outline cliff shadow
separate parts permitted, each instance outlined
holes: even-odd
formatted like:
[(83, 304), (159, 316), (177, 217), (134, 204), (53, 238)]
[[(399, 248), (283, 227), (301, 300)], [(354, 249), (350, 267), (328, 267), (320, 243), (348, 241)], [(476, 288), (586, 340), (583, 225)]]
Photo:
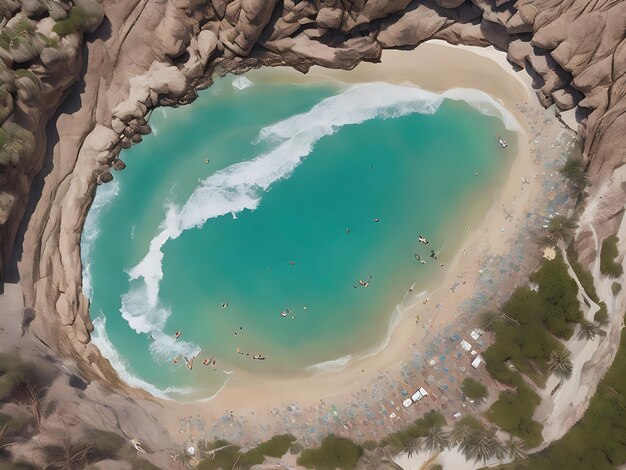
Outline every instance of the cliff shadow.
[(90, 57), (86, 41), (82, 46), (82, 62), (78, 80), (66, 91), (66, 95), (45, 126), (46, 144), (44, 152), (44, 159), (42, 168), (35, 176), (32, 181), (27, 205), (16, 235), (10, 259), (6, 266), (4, 282), (17, 283), (20, 279), (18, 264), (22, 259), (25, 235), (32, 217), (43, 193), (45, 179), (50, 173), (54, 167), (53, 158), (54, 147), (59, 143), (59, 135), (57, 129), (58, 120), (61, 115), (76, 113), (81, 107), (81, 96), (85, 89), (85, 83), (84, 79)]

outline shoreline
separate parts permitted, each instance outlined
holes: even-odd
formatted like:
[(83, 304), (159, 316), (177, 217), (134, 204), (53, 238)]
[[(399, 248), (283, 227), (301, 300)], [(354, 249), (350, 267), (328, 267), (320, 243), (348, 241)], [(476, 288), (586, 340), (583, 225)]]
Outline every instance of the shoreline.
[[(498, 232), (496, 228), (506, 224), (506, 218), (502, 211), (503, 206), (513, 218), (519, 219), (527, 208), (527, 204), (542, 191), (532, 183), (525, 192), (519, 178), (524, 176), (532, 177), (537, 171), (530, 157), (530, 128), (525, 115), (518, 108), (528, 105), (536, 111), (545, 112), (530, 89), (511, 68), (508, 72), (490, 56), (505, 56), (493, 49), (488, 56), (475, 54), (471, 57), (468, 50), (460, 50), (453, 46), (426, 43), (414, 51), (384, 51), (382, 64), (362, 63), (352, 71), (330, 70), (313, 67), (308, 75), (285, 69), (251, 71), (248, 76), (252, 81), (264, 79), (264, 74), (285, 73), (302, 83), (330, 80), (352, 83), (369, 81), (410, 82), (429, 91), (438, 91), (458, 87), (474, 87), (494, 97), (514, 115), (520, 125), (517, 154), (484, 219), (464, 239), (437, 288), (429, 292), (429, 305), (417, 303), (408, 308), (397, 323), (384, 348), (373, 355), (351, 361), (338, 371), (324, 371), (309, 377), (264, 379), (254, 374), (239, 373), (231, 378), (219, 394), (210, 399), (187, 403), (179, 403), (163, 414), (163, 422), (174, 436), (180, 429), (180, 417), (196, 415), (211, 423), (223, 412), (234, 417), (235, 409), (249, 425), (272, 422), (257, 415), (274, 416), (274, 409), (297, 403), (295, 409), (319, 407), (327, 400), (338, 400), (353, 397), (383, 374), (403, 363), (414, 345), (427, 346), (427, 337), (458, 319), (457, 311), (463, 302), (472, 296), (480, 276), (479, 269), (472, 270), (487, 253), (494, 255), (506, 255), (512, 232)], [(439, 57), (436, 66), (449, 69), (447, 73), (440, 73), (433, 67), (426, 72), (422, 70), (410, 70), (410, 65), (429, 60), (433, 56)], [(456, 80), (455, 68), (471, 72), (467, 81)], [(465, 283), (451, 294), (445, 289), (462, 277)], [(420, 328), (415, 328), (414, 314), (421, 316)], [(424, 76), (430, 76), (430, 80), (421, 81)], [(211, 403), (211, 410), (206, 409), (206, 403)], [(455, 77), (444, 81), (440, 77)], [(432, 309), (439, 304), (444, 308)]]

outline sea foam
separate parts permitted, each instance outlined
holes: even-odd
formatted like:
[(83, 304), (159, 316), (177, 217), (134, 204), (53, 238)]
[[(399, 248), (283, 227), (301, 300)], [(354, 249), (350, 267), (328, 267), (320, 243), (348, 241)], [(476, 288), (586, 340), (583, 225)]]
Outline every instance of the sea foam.
[(233, 80), (232, 85), (235, 89), (242, 90), (248, 88), (254, 85), (254, 83), (246, 77), (244, 76), (240, 76)]
[[(452, 89), (440, 94), (430, 92), (411, 86), (394, 85), (385, 83), (369, 83), (351, 87), (339, 94), (325, 99), (305, 113), (296, 115), (262, 129), (255, 142), (264, 141), (274, 145), (273, 149), (250, 160), (231, 165), (202, 180), (183, 206), (167, 205), (165, 218), (159, 227), (160, 231), (151, 241), (147, 253), (140, 263), (128, 270), (131, 287), (121, 298), (121, 313), (132, 329), (139, 333), (151, 334), (154, 338), (150, 350), (155, 359), (168, 360), (180, 354), (194, 357), (200, 349), (192, 343), (177, 341), (163, 331), (172, 310), (159, 299), (159, 286), (163, 276), (163, 246), (170, 240), (176, 239), (186, 230), (202, 227), (207, 220), (228, 214), (235, 216), (238, 212), (255, 209), (260, 202), (263, 194), (274, 183), (289, 176), (304, 158), (310, 154), (316, 142), (323, 137), (332, 135), (344, 126), (357, 124), (376, 118), (396, 118), (414, 113), (434, 114), (445, 99), (464, 101), (483, 114), (499, 118), (510, 131), (519, 130), (518, 122), (502, 105), (485, 93), (470, 89)], [(333, 365), (340, 365), (350, 358), (341, 358)]]
[(160, 390), (155, 386), (135, 376), (129, 371), (126, 363), (120, 356), (117, 350), (111, 342), (106, 331), (106, 319), (103, 317), (98, 317), (93, 320), (94, 330), (91, 335), (92, 343), (99, 349), (103, 356), (107, 358), (122, 380), (131, 387), (141, 388), (147, 391), (153, 395), (160, 398), (170, 398), (169, 395), (186, 395), (194, 392), (195, 390), (190, 388), (170, 387), (164, 390)]
[(93, 294), (90, 259), (94, 244), (100, 232), (99, 224), (100, 218), (104, 213), (111, 202), (119, 193), (119, 181), (113, 180), (112, 182), (99, 186), (85, 221), (81, 239), (81, 259), (83, 266), (83, 294), (87, 297), (91, 299)]

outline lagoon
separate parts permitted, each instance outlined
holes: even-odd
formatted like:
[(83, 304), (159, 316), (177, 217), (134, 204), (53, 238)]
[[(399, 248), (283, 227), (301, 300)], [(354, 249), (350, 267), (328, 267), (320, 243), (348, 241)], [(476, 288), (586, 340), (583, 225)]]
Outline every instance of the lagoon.
[[(153, 393), (183, 399), (211, 396), (231, 376), (241, 370), (266, 376), (297, 376), (338, 369), (354, 357), (375, 352), (388, 338), (390, 323), (437, 284), (457, 251), (469, 225), (484, 218), (515, 154), (514, 123), (506, 111), (481, 92), (457, 89), (438, 96), (415, 87), (373, 83), (348, 86), (337, 82), (301, 85), (280, 81), (259, 81), (229, 77), (219, 80), (191, 106), (155, 110), (150, 120), (154, 133), (121, 156), (129, 167), (99, 189), (86, 222), (82, 243), (85, 294), (90, 295), (95, 328), (93, 341), (131, 385), (142, 386)], [(511, 145), (503, 151), (495, 136), (503, 136)], [(215, 368), (200, 363), (205, 357), (217, 360)], [(183, 358), (196, 356), (191, 373)], [(417, 242), (420, 234), (429, 240), (428, 246)]]

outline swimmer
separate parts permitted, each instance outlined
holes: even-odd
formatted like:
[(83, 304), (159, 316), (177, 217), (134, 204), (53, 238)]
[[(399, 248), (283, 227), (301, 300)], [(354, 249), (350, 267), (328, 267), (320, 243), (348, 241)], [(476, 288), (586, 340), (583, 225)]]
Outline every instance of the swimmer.
[(206, 366), (207, 364), (208, 366), (210, 362), (208, 358), (205, 357), (202, 362), (202, 364)]
[(418, 236), (418, 241), (423, 244), (429, 244), (429, 242), (423, 235), (419, 235), (421, 236)]
[(378, 222), (381, 220), (379, 218), (375, 218), (374, 221), (374, 222)]
[(176, 331), (175, 336), (174, 334), (174, 339), (176, 340), (181, 336), (182, 332), (180, 331)]
[(350, 228), (346, 228), (346, 234), (349, 234), (350, 232)]
[(438, 259), (437, 258), (436, 254), (434, 250), (431, 250), (431, 252), (430, 257), (434, 259)]
[(415, 253), (414, 255), (416, 260), (419, 261), (421, 261), (421, 258), (419, 254)]
[(205, 159), (204, 163), (207, 164), (211, 163), (210, 162), (210, 160), (209, 159)]
[(193, 357), (190, 359), (189, 359), (185, 356), (184, 358), (186, 363), (186, 367), (191, 371), (193, 367), (193, 363), (194, 357)]
[(361, 280), (358, 281), (358, 282), (361, 286), (365, 286), (366, 285), (365, 281)]
[(179, 355), (175, 357), (172, 361), (173, 364), (177, 364), (179, 360), (180, 356), (181, 355)]
[(221, 305), (223, 309), (227, 308), (229, 304), (227, 303), (229, 302), (223, 302), (225, 303), (221, 303), (223, 304)]
[(293, 266), (295, 265), (295, 261), (289, 261), (289, 264)]
[(480, 176), (478, 171), (476, 171), (475, 174), (475, 176), (478, 176), (476, 177)]

